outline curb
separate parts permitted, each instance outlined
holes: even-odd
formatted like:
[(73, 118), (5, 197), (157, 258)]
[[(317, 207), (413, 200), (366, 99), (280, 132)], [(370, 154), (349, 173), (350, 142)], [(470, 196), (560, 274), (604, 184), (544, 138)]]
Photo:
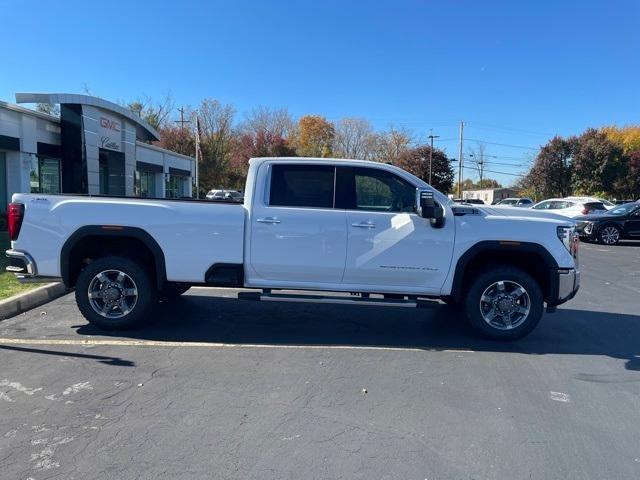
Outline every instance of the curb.
[(26, 311), (44, 304), (61, 296), (68, 292), (63, 283), (50, 283), (42, 286), (11, 297), (0, 301), (0, 320), (4, 320), (10, 318)]

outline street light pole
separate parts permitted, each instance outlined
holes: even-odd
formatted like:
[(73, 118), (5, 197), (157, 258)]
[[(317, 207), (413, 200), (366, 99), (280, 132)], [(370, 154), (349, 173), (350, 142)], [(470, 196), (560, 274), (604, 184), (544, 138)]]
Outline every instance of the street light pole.
[(434, 138), (439, 138), (439, 135), (435, 135), (435, 137), (432, 133), (432, 129), (430, 129), (430, 134), (427, 138), (431, 139), (430, 140), (429, 162), (429, 172), (428, 181), (429, 185), (431, 185), (432, 179), (432, 166), (433, 148), (433, 144)]

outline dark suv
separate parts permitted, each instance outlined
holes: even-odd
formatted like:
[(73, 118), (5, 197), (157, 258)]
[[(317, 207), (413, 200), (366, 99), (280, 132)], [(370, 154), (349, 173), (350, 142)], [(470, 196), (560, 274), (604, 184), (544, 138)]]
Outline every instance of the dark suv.
[(640, 203), (635, 202), (616, 206), (605, 213), (580, 216), (575, 218), (576, 222), (576, 230), (581, 238), (596, 240), (608, 245), (615, 245), (620, 239), (629, 238), (636, 238), (640, 239)]

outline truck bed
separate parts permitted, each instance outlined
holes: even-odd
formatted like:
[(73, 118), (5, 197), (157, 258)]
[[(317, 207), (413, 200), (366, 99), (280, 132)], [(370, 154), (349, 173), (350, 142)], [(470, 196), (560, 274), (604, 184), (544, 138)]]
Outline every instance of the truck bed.
[(167, 280), (171, 281), (196, 283), (205, 281), (205, 273), (211, 265), (218, 263), (229, 264), (243, 264), (243, 254), (245, 209), (243, 204), (186, 199), (156, 199), (85, 195), (59, 195), (15, 194), (12, 201), (25, 204), (25, 217), (20, 236), (11, 248), (27, 251), (38, 258), (38, 275), (56, 277), (61, 275), (60, 261), (63, 244), (80, 228), (95, 227), (130, 227), (144, 230), (157, 241), (165, 256)]

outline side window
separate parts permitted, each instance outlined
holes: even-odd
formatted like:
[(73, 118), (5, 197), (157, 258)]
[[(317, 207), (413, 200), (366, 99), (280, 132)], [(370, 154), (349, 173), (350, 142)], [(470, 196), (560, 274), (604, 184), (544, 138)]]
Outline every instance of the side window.
[(334, 180), (335, 170), (334, 166), (318, 165), (297, 165), (277, 164), (272, 166), (269, 201), (270, 206), (306, 207), (321, 208), (333, 208), (334, 198)]
[(354, 177), (355, 197), (355, 209), (385, 212), (414, 212), (416, 189), (414, 187), (394, 174), (379, 169), (369, 168), (353, 168)]
[(539, 204), (538, 203), (535, 207), (534, 205), (534, 209), (549, 209), (551, 205), (551, 202), (543, 202)]

